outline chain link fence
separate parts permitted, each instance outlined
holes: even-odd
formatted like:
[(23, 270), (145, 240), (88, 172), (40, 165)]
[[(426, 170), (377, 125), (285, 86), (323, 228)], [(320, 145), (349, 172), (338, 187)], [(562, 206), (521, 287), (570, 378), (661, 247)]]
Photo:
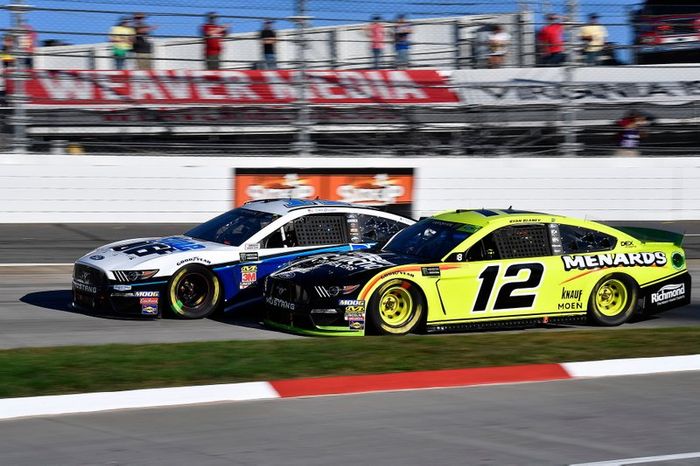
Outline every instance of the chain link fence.
[[(292, 0), (255, 5), (238, 2), (212, 2), (205, 7), (188, 1), (53, 0), (29, 7), (19, 0), (5, 6), (3, 62), (5, 66), (2, 144), (9, 150), (48, 152), (203, 154), (268, 156), (289, 155), (454, 155), (610, 155), (619, 151), (629, 118), (639, 119), (634, 131), (640, 146), (629, 152), (645, 155), (695, 155), (698, 151), (698, 137), (700, 64), (677, 65), (677, 61), (692, 61), (697, 51), (689, 50), (656, 65), (638, 66), (653, 15), (644, 15), (643, 5), (623, 2), (529, 1), (491, 2), (429, 1)], [(206, 52), (202, 31), (209, 10), (217, 12), (216, 24), (225, 28), (216, 69), (222, 72), (265, 73), (265, 79), (283, 80), (291, 99), (281, 102), (142, 102), (130, 97), (112, 104), (38, 103), (32, 94), (41, 83), (61, 89), (63, 84), (88, 81), (97, 88), (117, 89), (114, 28), (123, 19), (140, 28), (152, 47), (145, 57), (129, 48), (124, 60), (130, 83), (158, 79), (174, 89), (186, 73), (194, 81), (208, 80)], [(377, 76), (364, 71), (376, 68), (388, 80), (397, 69), (407, 73), (425, 69), (438, 69), (443, 80), (434, 85), (457, 95), (456, 102), (395, 102), (385, 98), (361, 102), (317, 102), (308, 97), (319, 90), (319, 69), (344, 73), (358, 71), (378, 89)], [(554, 79), (542, 64), (542, 48), (537, 39), (550, 14), (558, 15), (564, 31), (563, 58), (556, 70), (562, 74)], [(580, 29), (594, 13), (607, 31), (596, 72), (586, 75), (586, 44)], [(261, 32), (267, 20), (276, 34), (273, 65), (267, 60)], [(495, 25), (506, 35), (502, 61), (493, 60)], [(59, 74), (68, 71), (101, 70), (96, 76)], [(407, 36), (407, 59), (401, 58), (400, 34)], [(36, 48), (26, 46), (30, 26), (35, 34)], [(527, 92), (537, 92), (537, 98), (526, 97)], [(322, 79), (344, 79), (330, 74)], [(294, 70), (288, 77), (279, 73)]]

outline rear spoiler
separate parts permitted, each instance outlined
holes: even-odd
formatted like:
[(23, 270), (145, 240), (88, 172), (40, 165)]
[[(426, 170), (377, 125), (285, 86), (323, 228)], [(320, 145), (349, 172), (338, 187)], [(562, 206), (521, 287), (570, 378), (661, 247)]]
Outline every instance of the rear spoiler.
[(639, 227), (617, 226), (615, 228), (626, 233), (643, 242), (666, 242), (673, 243), (675, 246), (680, 247), (684, 238), (683, 234), (670, 231)]

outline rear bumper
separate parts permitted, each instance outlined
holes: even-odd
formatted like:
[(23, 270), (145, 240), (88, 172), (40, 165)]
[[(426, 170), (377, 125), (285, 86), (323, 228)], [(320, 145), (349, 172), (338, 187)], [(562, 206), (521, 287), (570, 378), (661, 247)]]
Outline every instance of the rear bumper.
[(641, 297), (643, 300), (644, 313), (651, 314), (657, 313), (684, 306), (689, 305), (691, 301), (691, 277), (688, 270), (665, 280), (641, 287)]

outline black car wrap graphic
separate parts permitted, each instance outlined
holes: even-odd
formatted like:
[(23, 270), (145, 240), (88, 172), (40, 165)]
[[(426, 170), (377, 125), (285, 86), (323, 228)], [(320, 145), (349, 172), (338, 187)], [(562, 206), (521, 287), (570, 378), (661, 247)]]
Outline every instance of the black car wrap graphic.
[(415, 257), (386, 252), (352, 252), (343, 254), (325, 254), (297, 261), (288, 267), (270, 275), (266, 286), (265, 299), (268, 311), (268, 320), (283, 324), (293, 323), (301, 328), (311, 329), (324, 326), (341, 327), (355, 331), (363, 330), (367, 301), (357, 299), (359, 293), (365, 285), (379, 275), (390, 273), (386, 271), (398, 266), (417, 263)]

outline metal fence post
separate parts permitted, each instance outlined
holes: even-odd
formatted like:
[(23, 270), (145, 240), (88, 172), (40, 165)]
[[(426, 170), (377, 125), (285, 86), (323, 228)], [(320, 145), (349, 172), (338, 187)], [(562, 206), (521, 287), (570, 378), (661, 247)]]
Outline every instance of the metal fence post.
[(337, 36), (337, 32), (335, 29), (331, 29), (328, 34), (329, 49), (330, 61), (330, 65), (331, 69), (336, 69), (338, 66), (338, 57)]
[(296, 33), (297, 53), (297, 69), (294, 75), (294, 80), (297, 93), (296, 99), (297, 115), (297, 120), (295, 124), (297, 128), (297, 140), (293, 147), (299, 156), (307, 156), (311, 155), (314, 145), (310, 138), (311, 127), (309, 102), (307, 94), (308, 84), (307, 74), (306, 51), (307, 44), (306, 35), (307, 21), (311, 18), (306, 15), (306, 0), (296, 0), (296, 15), (290, 19), (296, 23), (297, 35)]
[(454, 51), (453, 56), (455, 69), (460, 69), (462, 64), (462, 50), (461, 28), (459, 20), (455, 20), (453, 24), (453, 33)]
[(561, 88), (564, 94), (564, 102), (561, 108), (560, 132), (563, 132), (563, 136), (564, 142), (560, 144), (560, 153), (564, 156), (576, 156), (582, 149), (581, 144), (577, 140), (578, 126), (576, 118), (577, 116), (578, 105), (571, 97), (571, 91), (574, 81), (574, 75), (577, 65), (576, 54), (577, 42), (576, 38), (578, 22), (578, 5), (576, 0), (567, 0), (567, 20), (565, 24), (566, 38), (565, 44), (566, 62), (562, 69), (563, 73), (563, 82)]
[(26, 52), (21, 46), (19, 38), (24, 31), (24, 16), (29, 7), (25, 4), (23, 0), (17, 0), (12, 4), (8, 5), (8, 9), (11, 11), (13, 27), (12, 28), (15, 63), (14, 69), (9, 73), (9, 77), (12, 84), (11, 91), (8, 96), (8, 101), (12, 108), (12, 115), (8, 118), (13, 130), (11, 145), (13, 153), (25, 153), (28, 151), (29, 141), (26, 135), (26, 129), (28, 121), (26, 110), (26, 103), (27, 99), (25, 83), (29, 77), (25, 70), (25, 60), (27, 56)]

